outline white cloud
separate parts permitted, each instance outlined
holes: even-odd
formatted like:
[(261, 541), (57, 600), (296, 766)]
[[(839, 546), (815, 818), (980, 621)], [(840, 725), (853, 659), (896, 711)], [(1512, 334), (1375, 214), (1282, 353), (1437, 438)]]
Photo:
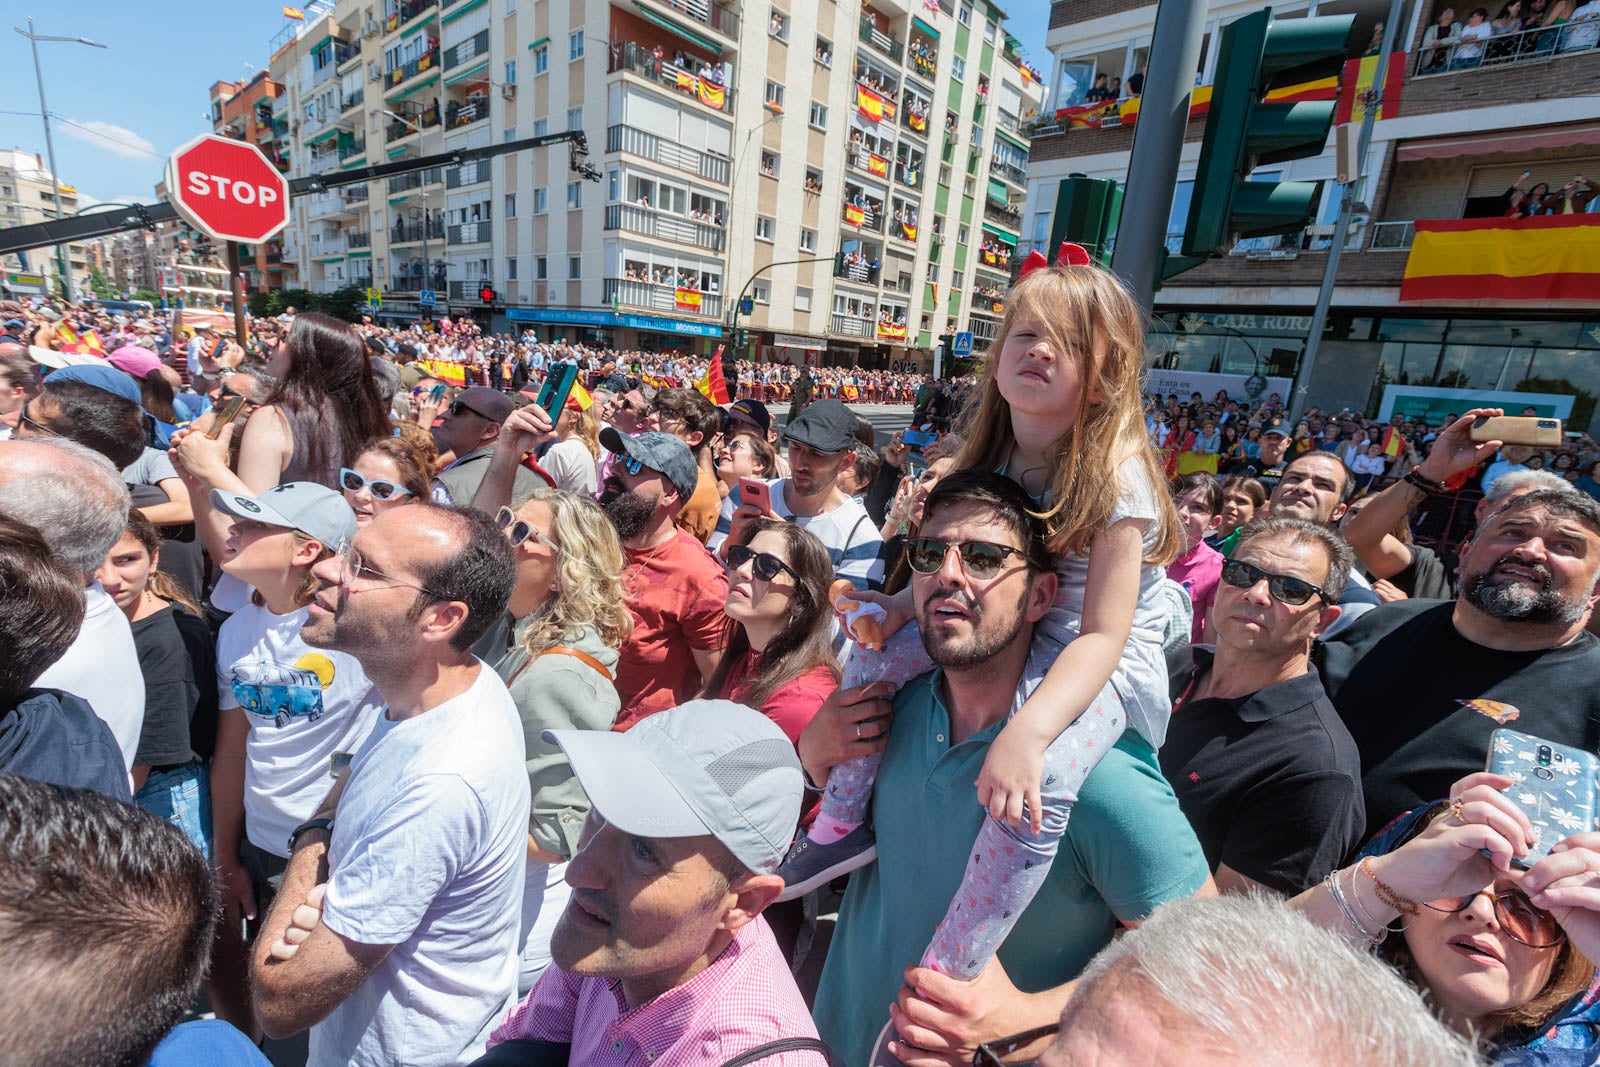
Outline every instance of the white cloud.
[(98, 120), (79, 121), (73, 117), (59, 123), (57, 127), (63, 134), (123, 158), (136, 159), (147, 159), (159, 156), (153, 144), (133, 131), (115, 124)]

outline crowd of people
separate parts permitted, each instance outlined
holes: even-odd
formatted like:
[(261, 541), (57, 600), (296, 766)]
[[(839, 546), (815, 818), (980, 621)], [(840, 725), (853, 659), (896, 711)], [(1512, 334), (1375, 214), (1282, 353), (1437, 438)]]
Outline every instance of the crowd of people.
[(1490, 7), (1471, 8), (1463, 23), (1452, 6), (1444, 5), (1438, 7), (1422, 38), (1417, 70), (1421, 73), (1464, 70), (1482, 66), (1548, 58), (1552, 55), (1587, 51), (1600, 45), (1600, 1), (1588, 0), (1508, 0), (1491, 19)]
[[(1543, 455), (1471, 436), (1478, 408), (1432, 423), (1312, 411), (1291, 427), (1280, 398), (1145, 396), (1142, 317), (1123, 284), (1096, 265), (1030, 270), (1013, 289), (990, 360), (964, 381), (741, 364), (735, 399), (719, 406), (697, 389), (702, 361), (491, 336), (461, 323), (431, 333), (296, 314), (255, 322), (246, 342), (64, 306), (0, 303), (0, 637), (11, 655), (0, 677), (0, 993), (13, 1008), (0, 1063), (263, 1064), (262, 1042), (308, 1031), (311, 1065), (1113, 1063), (1566, 1066), (1600, 1055), (1600, 827), (1595, 826), (1600, 516), (1591, 440)], [(884, 441), (844, 397), (875, 387), (909, 405), (908, 428)], [(1466, 500), (1471, 538), (1420, 543), (1424, 515)], [(546, 378), (568, 361), (588, 372), (564, 402), (535, 403)]]

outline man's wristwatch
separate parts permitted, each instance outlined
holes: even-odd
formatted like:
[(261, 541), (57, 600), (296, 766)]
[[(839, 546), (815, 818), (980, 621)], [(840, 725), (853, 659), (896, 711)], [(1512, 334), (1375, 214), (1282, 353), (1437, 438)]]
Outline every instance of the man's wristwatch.
[(331, 834), (334, 822), (331, 818), (314, 818), (302, 823), (293, 829), (288, 838), (288, 852), (293, 853), (298, 839), (303, 833), (314, 830), (325, 830)]
[(1402, 481), (1415, 487), (1430, 495), (1444, 494), (1448, 491), (1447, 486), (1443, 483), (1434, 481), (1423, 476), (1414, 468), (1402, 477)]

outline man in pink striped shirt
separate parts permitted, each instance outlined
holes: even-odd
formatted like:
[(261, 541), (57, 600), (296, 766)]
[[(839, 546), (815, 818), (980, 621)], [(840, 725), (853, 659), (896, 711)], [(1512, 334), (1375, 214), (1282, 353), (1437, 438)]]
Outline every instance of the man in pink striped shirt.
[(793, 837), (803, 794), (803, 776), (793, 747), (779, 728), (758, 711), (726, 701), (693, 701), (644, 719), (628, 732), (548, 731), (544, 737), (562, 747), (593, 808), (566, 876), (573, 893), (550, 942), (553, 962), (527, 997), (491, 1035), (489, 1061), (500, 1043), (522, 1038), (571, 1046), (569, 1062), (590, 1067), (716, 1067), (782, 1041), (758, 1060), (762, 1067), (814, 1067), (829, 1062), (808, 1010), (761, 912), (776, 899), (784, 884), (775, 871)]

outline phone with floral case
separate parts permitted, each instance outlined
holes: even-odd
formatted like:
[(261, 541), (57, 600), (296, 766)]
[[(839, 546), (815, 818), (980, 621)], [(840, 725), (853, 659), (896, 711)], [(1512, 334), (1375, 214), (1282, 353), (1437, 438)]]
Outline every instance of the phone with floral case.
[(1529, 868), (1543, 858), (1554, 844), (1575, 833), (1600, 829), (1600, 756), (1506, 728), (1494, 730), (1486, 770), (1512, 778), (1513, 782), (1504, 792), (1526, 813), (1539, 839), (1536, 844), (1514, 862), (1518, 867)]

